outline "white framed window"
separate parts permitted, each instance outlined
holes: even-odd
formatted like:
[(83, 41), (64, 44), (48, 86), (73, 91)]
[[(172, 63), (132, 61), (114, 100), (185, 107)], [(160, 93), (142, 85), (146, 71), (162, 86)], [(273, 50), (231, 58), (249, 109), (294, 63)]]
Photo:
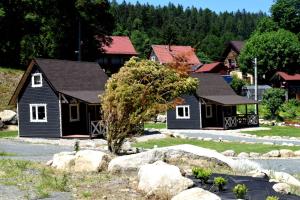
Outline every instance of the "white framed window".
[(40, 73), (35, 73), (33, 74), (32, 75), (32, 80), (31, 78), (32, 86), (33, 87), (42, 87), (42, 74)]
[(212, 118), (213, 114), (212, 116), (212, 105), (206, 105), (206, 118)]
[(190, 119), (190, 106), (188, 105), (178, 105), (180, 106), (176, 106), (176, 119)]
[(47, 122), (47, 104), (30, 104), (30, 122)]
[(70, 122), (72, 122), (79, 121), (80, 119), (79, 108), (79, 104), (69, 104), (69, 116)]
[(156, 61), (156, 57), (155, 56), (151, 56), (150, 60), (151, 58), (151, 61)]

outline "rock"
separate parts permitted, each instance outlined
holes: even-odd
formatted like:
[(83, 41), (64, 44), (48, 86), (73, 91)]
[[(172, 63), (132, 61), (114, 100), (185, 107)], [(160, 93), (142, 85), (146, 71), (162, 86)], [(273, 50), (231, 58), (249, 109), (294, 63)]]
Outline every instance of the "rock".
[(214, 139), (210, 138), (204, 138), (203, 141), (212, 141)]
[(273, 150), (269, 152), (263, 155), (266, 157), (280, 157), (280, 153), (279, 150)]
[(263, 172), (259, 170), (254, 170), (250, 172), (249, 171), (249, 175), (256, 178), (267, 178), (268, 177), (267, 174), (266, 174)]
[(166, 122), (167, 116), (165, 115), (158, 114), (156, 118), (156, 121), (159, 122), (165, 123)]
[(187, 190), (186, 190), (173, 197), (171, 200), (221, 200), (221, 198), (214, 194), (208, 191), (201, 188), (192, 188)]
[(111, 159), (109, 155), (100, 151), (86, 150), (81, 150), (76, 153), (75, 158), (74, 171), (78, 171), (81, 172), (85, 171), (92, 172), (97, 172), (102, 171), (107, 169), (108, 164)]
[(15, 112), (11, 110), (5, 110), (1, 112), (0, 113), (0, 118), (2, 121), (3, 122), (9, 122), (15, 120), (14, 118), (16, 118), (16, 114), (17, 116), (16, 112)]
[(52, 165), (51, 166), (57, 169), (64, 170), (71, 170), (75, 163), (75, 152), (59, 152), (61, 153), (54, 154), (53, 159)]
[(280, 149), (282, 150), (279, 150), (281, 158), (282, 157), (294, 157), (294, 152), (291, 150), (285, 149)]
[(138, 189), (148, 194), (153, 194), (158, 196), (169, 197), (173, 196), (186, 189), (190, 187), (194, 184), (192, 180), (186, 178), (181, 175), (179, 168), (173, 165), (170, 165), (161, 161), (157, 161), (156, 163), (143, 165), (140, 169), (138, 173), (139, 184), (138, 185)]
[(264, 145), (274, 145), (274, 143), (270, 142), (263, 142)]
[(234, 150), (227, 150), (221, 153), (225, 156), (233, 157), (237, 155), (236, 154)]
[(294, 151), (294, 155), (298, 157), (300, 156), (300, 150), (296, 151)]
[(53, 162), (53, 160), (50, 160), (46, 162), (47, 167), (48, 166), (51, 166)]
[(256, 158), (260, 157), (260, 153), (252, 152), (250, 152), (249, 155), (251, 158)]
[(1, 119), (0, 117), (0, 129), (3, 128), (4, 128), (4, 124)]
[(131, 148), (131, 143), (129, 141), (125, 141), (122, 146), (121, 149), (126, 152), (127, 150), (128, 152)]
[(249, 154), (245, 152), (240, 152), (242, 153), (239, 153), (237, 157), (242, 158), (248, 158), (249, 156)]
[(276, 180), (277, 182), (286, 183), (290, 185), (293, 185), (297, 187), (300, 187), (300, 181), (296, 179), (296, 178), (289, 174), (285, 172), (278, 172), (270, 170), (261, 170), (265, 173), (271, 178)]
[(276, 183), (278, 184), (274, 184), (272, 188), (277, 192), (283, 194), (290, 194), (291, 190), (291, 186), (286, 183)]

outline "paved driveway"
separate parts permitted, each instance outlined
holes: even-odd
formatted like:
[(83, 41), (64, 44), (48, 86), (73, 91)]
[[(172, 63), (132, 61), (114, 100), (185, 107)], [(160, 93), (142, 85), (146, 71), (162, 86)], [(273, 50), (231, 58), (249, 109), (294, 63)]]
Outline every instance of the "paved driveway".
[[(48, 144), (33, 144), (20, 141), (11, 140), (5, 139), (0, 139), (0, 151), (4, 151), (10, 153), (14, 153), (17, 155), (15, 156), (9, 158), (17, 159), (45, 162), (53, 158), (53, 154), (63, 151), (72, 151), (73, 147), (69, 146), (63, 146)], [(4, 156), (6, 157), (0, 157), (1, 158), (8, 158), (10, 157)]]

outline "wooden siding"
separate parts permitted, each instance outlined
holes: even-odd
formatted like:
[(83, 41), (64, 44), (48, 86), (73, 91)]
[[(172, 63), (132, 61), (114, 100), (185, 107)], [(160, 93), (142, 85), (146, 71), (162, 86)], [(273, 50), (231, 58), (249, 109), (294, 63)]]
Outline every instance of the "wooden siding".
[[(22, 91), (19, 97), (18, 110), (19, 108), (19, 131), (21, 137), (60, 137), (60, 131), (59, 110), (58, 97), (46, 80), (43, 75), (43, 87), (34, 87), (36, 88), (31, 87), (31, 74), (27, 79)], [(40, 103), (47, 104), (47, 122), (30, 122), (30, 104), (38, 104)], [(35, 66), (32, 71), (32, 73), (40, 72), (38, 68)]]
[(182, 104), (185, 105), (189, 105), (190, 107), (190, 119), (176, 119), (176, 111), (175, 109), (167, 111), (167, 123), (168, 129), (200, 129), (200, 120), (199, 103), (198, 99), (195, 96), (191, 95), (186, 95), (182, 98), (186, 101)]

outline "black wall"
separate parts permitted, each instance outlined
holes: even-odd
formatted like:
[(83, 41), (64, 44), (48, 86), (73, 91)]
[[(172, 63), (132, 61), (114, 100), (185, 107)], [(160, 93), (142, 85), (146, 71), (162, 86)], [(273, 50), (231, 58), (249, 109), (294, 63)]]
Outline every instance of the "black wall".
[(183, 104), (184, 105), (190, 105), (190, 119), (176, 119), (176, 111), (175, 109), (167, 111), (167, 123), (168, 129), (200, 129), (200, 118), (199, 107), (199, 103), (198, 99), (195, 96), (191, 95), (186, 95), (182, 97), (185, 101)]
[[(60, 137), (60, 131), (59, 108), (58, 97), (43, 76), (43, 86), (35, 88), (31, 87), (31, 76), (29, 76), (24, 86), (23, 87), (23, 91), (20, 93), (19, 98), (18, 106), (19, 112), (19, 129), (21, 137)], [(47, 104), (47, 118), (48, 122), (30, 122), (30, 104), (34, 104), (36, 103), (43, 103)], [(39, 69), (35, 66), (32, 73), (39, 72)]]

